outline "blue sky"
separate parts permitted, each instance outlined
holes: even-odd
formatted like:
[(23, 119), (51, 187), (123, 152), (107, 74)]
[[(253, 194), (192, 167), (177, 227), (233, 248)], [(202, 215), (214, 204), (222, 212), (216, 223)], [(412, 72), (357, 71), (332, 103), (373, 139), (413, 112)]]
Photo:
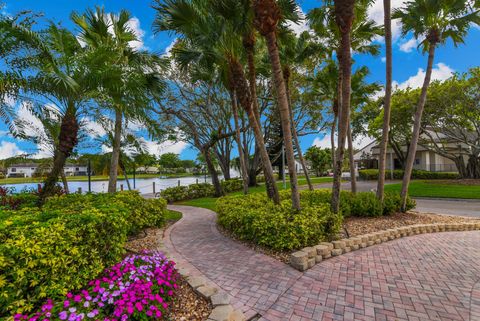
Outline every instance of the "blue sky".
[[(104, 6), (107, 12), (117, 12), (122, 9), (127, 9), (136, 19), (132, 23), (132, 27), (136, 29), (143, 40), (138, 45), (157, 53), (164, 53), (167, 47), (172, 43), (174, 36), (167, 33), (154, 35), (151, 28), (155, 13), (151, 6), (153, 0), (107, 0), (103, 1), (93, 0), (74, 1), (56, 0), (0, 0), (6, 4), (3, 14), (13, 14), (22, 10), (31, 10), (44, 13), (45, 18), (61, 23), (68, 28), (74, 28), (69, 19), (71, 11), (81, 12), (96, 5)], [(393, 79), (398, 87), (419, 87), (423, 81), (426, 57), (416, 50), (416, 40), (409, 36), (402, 38), (399, 33), (399, 25), (394, 23), (393, 30), (394, 39), (393, 52), (394, 57), (393, 68)], [(438, 49), (436, 53), (435, 67), (432, 75), (433, 79), (446, 79), (454, 72), (463, 72), (472, 67), (478, 66), (478, 54), (480, 50), (480, 28), (472, 27), (466, 39), (466, 44), (456, 48), (450, 42)], [(36, 153), (36, 146), (30, 143), (5, 136), (6, 126), (2, 123), (0, 127), (0, 159), (24, 152), (31, 153)], [(355, 55), (356, 65), (367, 65), (372, 73), (367, 80), (383, 83), (385, 64), (382, 59), (384, 56), (382, 47), (382, 54), (377, 57)], [(148, 142), (153, 152), (166, 152), (170, 151), (179, 152), (184, 159), (195, 158), (197, 152), (183, 143), (176, 144), (170, 143), (159, 145), (153, 142)], [(329, 137), (321, 134), (302, 137), (301, 144), (304, 150), (313, 144), (328, 147)], [(371, 18), (381, 24), (383, 20), (382, 0), (376, 0), (370, 11)], [(298, 2), (304, 13), (322, 3), (317, 0), (304, 0)], [(359, 138), (356, 146), (361, 147), (369, 142), (369, 138)], [(392, 8), (402, 6), (403, 0), (392, 0)], [(298, 31), (305, 30), (305, 24), (292, 27)], [(383, 45), (382, 39), (378, 39), (379, 43)]]

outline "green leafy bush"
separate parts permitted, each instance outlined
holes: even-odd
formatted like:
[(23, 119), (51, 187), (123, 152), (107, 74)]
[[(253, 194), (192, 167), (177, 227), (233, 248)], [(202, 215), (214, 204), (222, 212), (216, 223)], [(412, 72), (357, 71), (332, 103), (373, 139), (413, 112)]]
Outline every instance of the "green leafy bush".
[[(458, 173), (450, 172), (435, 172), (420, 170), (413, 170), (411, 177), (413, 179), (458, 179)], [(359, 177), (364, 180), (377, 180), (379, 173), (378, 169), (365, 169), (363, 170), (359, 170)], [(393, 179), (402, 179), (404, 174), (404, 170), (393, 170)], [(392, 171), (387, 170), (385, 174), (385, 178), (390, 179)]]
[[(192, 184), (188, 186), (181, 186), (166, 188), (160, 192), (161, 197), (168, 201), (170, 203), (179, 201), (199, 198), (206, 197), (210, 197), (214, 196), (215, 192), (214, 185), (207, 183), (200, 183), (198, 184)], [(243, 186), (242, 180), (233, 179), (221, 182), (222, 188), (225, 193), (229, 193), (235, 191), (241, 190)]]
[(91, 194), (85, 195), (73, 194), (50, 198), (42, 208), (26, 208), (16, 211), (0, 211), (0, 317), (34, 310), (46, 297), (57, 298), (61, 297), (71, 290), (82, 288), (88, 281), (96, 277), (104, 268), (117, 262), (122, 257), (127, 236), (145, 227), (162, 225), (166, 208), (166, 200), (146, 200), (135, 192), (124, 192), (115, 194)]
[(218, 223), (242, 240), (252, 241), (260, 245), (277, 250), (290, 250), (316, 244), (322, 241), (331, 239), (337, 234), (340, 228), (342, 219), (340, 215), (336, 215), (332, 213), (328, 204), (322, 204), (310, 206), (305, 205), (300, 213), (292, 212), (290, 200), (282, 200), (280, 205), (276, 205), (267, 199), (266, 195), (262, 193), (257, 193), (244, 196), (233, 196), (220, 198), (217, 202)]
[(383, 210), (382, 203), (378, 199), (374, 193), (370, 192), (362, 192), (354, 195), (350, 193), (352, 196), (350, 200), (350, 205), (351, 211), (350, 215), (356, 217), (378, 217), (383, 215)]

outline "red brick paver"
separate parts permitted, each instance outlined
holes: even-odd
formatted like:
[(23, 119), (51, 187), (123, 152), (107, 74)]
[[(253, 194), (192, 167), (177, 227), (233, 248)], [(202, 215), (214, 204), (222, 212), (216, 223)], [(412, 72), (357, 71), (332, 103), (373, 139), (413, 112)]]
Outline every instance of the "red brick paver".
[(264, 255), (257, 253), (219, 233), (215, 225), (215, 214), (209, 210), (180, 206), (171, 208), (184, 212), (183, 219), (166, 232), (165, 244), (174, 255), (173, 259), (191, 266), (195, 273), (203, 275), (230, 294), (235, 305), (240, 308), (250, 317), (258, 313), (262, 320), (471, 320), (480, 320), (480, 231), (425, 234), (395, 240), (326, 260), (303, 274), (282, 263)]

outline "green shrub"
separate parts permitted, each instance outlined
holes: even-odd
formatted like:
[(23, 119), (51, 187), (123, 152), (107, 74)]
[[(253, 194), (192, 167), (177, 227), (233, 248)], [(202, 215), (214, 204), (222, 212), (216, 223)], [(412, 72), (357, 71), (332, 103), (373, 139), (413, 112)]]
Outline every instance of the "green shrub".
[(341, 225), (341, 216), (332, 213), (328, 204), (322, 204), (310, 206), (303, 206), (301, 213), (293, 213), (290, 200), (282, 200), (280, 205), (276, 205), (267, 199), (266, 195), (262, 193), (256, 193), (245, 196), (233, 196), (220, 198), (217, 202), (218, 223), (242, 240), (252, 241), (260, 245), (277, 250), (290, 250), (317, 244), (322, 241), (332, 239), (338, 232)]
[(230, 193), (236, 191), (242, 190), (243, 188), (243, 180), (241, 179), (231, 179), (229, 180), (225, 180), (221, 182), (222, 188), (225, 193)]
[(382, 203), (378, 199), (374, 193), (370, 192), (362, 192), (354, 195), (350, 193), (353, 197), (351, 199), (351, 211), (350, 215), (356, 217), (378, 217), (383, 215), (383, 210)]
[(26, 208), (16, 211), (0, 211), (0, 317), (19, 312), (27, 312), (36, 309), (46, 297), (57, 298), (61, 297), (69, 291), (82, 288), (88, 281), (95, 278), (104, 268), (114, 264), (122, 257), (127, 236), (143, 228), (161, 225), (164, 221), (166, 206), (165, 200), (146, 200), (136, 192), (124, 192), (115, 194), (91, 194), (85, 195), (73, 194), (50, 198), (42, 208)]
[[(420, 170), (413, 170), (411, 177), (413, 179), (458, 179), (458, 173), (450, 172), (435, 172)], [(378, 169), (365, 169), (363, 170), (359, 170), (359, 177), (364, 180), (377, 180), (379, 173)], [(402, 179), (404, 174), (404, 170), (393, 170), (393, 179)], [(385, 179), (391, 179), (391, 171), (387, 170), (385, 174)]]
[[(207, 183), (200, 183), (198, 184), (192, 184), (188, 186), (181, 186), (166, 188), (160, 192), (161, 197), (165, 199), (168, 203), (205, 197), (213, 197), (215, 193), (214, 185)], [(243, 186), (242, 180), (234, 179), (221, 182), (222, 188), (225, 193), (229, 193), (235, 191), (241, 190)]]

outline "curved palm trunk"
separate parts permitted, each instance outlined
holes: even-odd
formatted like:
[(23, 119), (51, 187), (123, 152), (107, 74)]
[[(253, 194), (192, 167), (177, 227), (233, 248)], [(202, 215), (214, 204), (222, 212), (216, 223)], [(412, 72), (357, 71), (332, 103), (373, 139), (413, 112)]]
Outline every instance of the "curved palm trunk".
[(349, 154), (350, 171), (351, 187), (351, 192), (355, 194), (357, 191), (356, 174), (354, 158), (353, 142), (350, 123), (349, 121), (347, 131), (347, 135)]
[(217, 172), (212, 160), (211, 156), (210, 151), (209, 149), (205, 150), (201, 150), (204, 156), (207, 167), (212, 179), (212, 183), (214, 187), (215, 191), (215, 197), (219, 197), (224, 195)]
[(391, 5), (390, 0), (384, 0), (384, 21), (385, 35), (386, 57), (386, 83), (385, 87), (384, 110), (382, 137), (380, 144), (379, 165), (379, 174), (377, 188), (377, 197), (382, 203), (384, 198), (384, 190), (387, 152), (390, 120), (391, 108), (392, 78), (392, 45), (391, 22)]
[(121, 109), (117, 108), (115, 112), (115, 117), (114, 138), (112, 148), (112, 155), (109, 176), (108, 193), (116, 193), (116, 188), (117, 182), (118, 170), (120, 151), (120, 147), (122, 128), (122, 119), (123, 115)]
[(261, 126), (260, 121), (260, 112), (259, 108), (256, 87), (256, 72), (254, 56), (255, 38), (253, 31), (243, 37), (243, 45), (245, 50), (247, 54), (248, 74), (249, 85), (252, 103), (255, 116), (258, 122), (258, 125)]
[(79, 124), (75, 112), (75, 108), (71, 105), (67, 110), (61, 124), (58, 144), (54, 152), (52, 169), (49, 173), (44, 183), (39, 199), (39, 205), (44, 204), (47, 197), (52, 196), (55, 192), (55, 186), (68, 158), (77, 144), (78, 140), (78, 136)]
[(345, 143), (350, 115), (351, 73), (351, 37), (350, 33), (354, 15), (354, 0), (335, 0), (335, 6), (336, 22), (341, 32), (341, 37), (340, 50), (338, 54), (339, 66), (342, 79), (341, 92), (341, 102), (339, 105), (339, 114), (338, 137), (336, 161), (334, 172), (334, 178), (332, 192), (332, 211), (339, 214), (340, 200), (341, 176), (345, 147)]
[(125, 165), (123, 161), (122, 162), (122, 158), (120, 155), (119, 160), (119, 165), (124, 175), (125, 180), (127, 185), (128, 190), (130, 191), (132, 190), (131, 186), (127, 173)]
[(401, 209), (403, 212), (406, 211), (406, 204), (408, 193), (408, 189), (410, 181), (414, 163), (416, 151), (420, 133), (422, 116), (427, 96), (427, 92), (431, 77), (432, 70), (436, 45), (435, 43), (429, 43), (429, 53), (426, 73), (415, 115), (412, 139), (410, 143), (408, 153), (404, 174), (402, 186), (401, 195), (402, 204)]
[(69, 194), (69, 190), (68, 183), (65, 173), (64, 169), (62, 169), (61, 173), (61, 177), (64, 188), (65, 193), (68, 194)]
[(262, 162), (267, 192), (268, 197), (273, 200), (275, 204), (279, 204), (280, 200), (277, 186), (275, 180), (272, 167), (265, 144), (263, 135), (260, 126), (260, 121), (256, 119), (255, 113), (253, 109), (253, 105), (245, 76), (243, 72), (243, 68), (237, 60), (231, 60), (230, 64), (236, 92), (238, 93), (239, 100), (242, 107), (247, 113), (250, 125), (254, 133), (255, 139)]
[(239, 124), (238, 109), (236, 96), (234, 91), (230, 91), (230, 95), (234, 119), (235, 133), (236, 142), (238, 147), (240, 166), (243, 184), (243, 191), (245, 195), (248, 194), (248, 172), (244, 157), (243, 152), (240, 129)]
[(277, 100), (281, 121), (287, 162), (290, 181), (292, 202), (292, 207), (297, 210), (300, 210), (300, 200), (297, 177), (295, 167), (295, 161), (292, 137), (290, 118), (289, 106), (287, 98), (285, 85), (282, 73), (282, 69), (279, 57), (279, 54), (276, 40), (276, 36), (274, 32), (271, 32), (265, 35), (270, 60), (272, 67), (273, 76), (276, 89)]
[(290, 121), (292, 125), (292, 131), (293, 141), (297, 150), (297, 153), (306, 179), (309, 190), (313, 191), (313, 186), (311, 182), (310, 177), (303, 154), (301, 148), (299, 141), (293, 116), (293, 111), (292, 111), (290, 95), (289, 78), (289, 71), (290, 70), (286, 69), (283, 75), (284, 76), (286, 91), (287, 99), (289, 106), (289, 115)]

